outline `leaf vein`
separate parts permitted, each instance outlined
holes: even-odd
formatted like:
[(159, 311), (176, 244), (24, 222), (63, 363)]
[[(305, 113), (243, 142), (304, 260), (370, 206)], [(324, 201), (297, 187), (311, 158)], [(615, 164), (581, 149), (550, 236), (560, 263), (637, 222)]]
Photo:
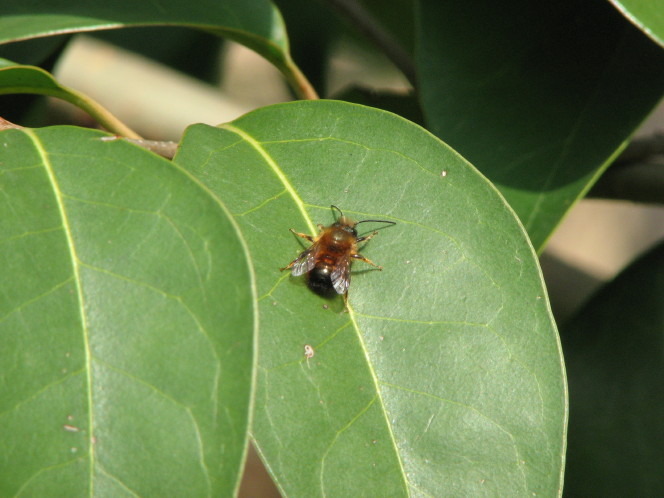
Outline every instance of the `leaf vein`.
[(302, 216), (307, 222), (311, 233), (315, 233), (315, 227), (305, 208), (301, 198), (284, 172), (275, 161), (261, 145), (257, 140), (243, 130), (231, 124), (224, 124), (219, 127), (225, 129), (241, 137), (257, 151), (283, 184), (295, 203)]
[[(85, 354), (88, 408), (88, 422), (90, 439), (94, 438), (94, 417), (93, 384), (91, 364), (91, 349), (87, 318), (85, 312), (85, 301), (80, 273), (79, 263), (73, 234), (64, 200), (64, 194), (59, 185), (56, 173), (45, 148), (37, 136), (32, 130), (26, 129), (25, 133), (30, 137), (36, 148), (53, 189), (53, 194), (56, 201), (69, 247), (69, 252), (79, 305), (79, 312), (81, 328), (83, 339), (83, 347)], [(94, 496), (94, 473), (95, 453), (93, 447), (89, 452), (89, 496)]]
[(525, 489), (527, 482), (523, 465), (521, 465), (522, 460), (520, 452), (514, 436), (509, 430), (504, 427), (497, 421), (480, 410), (470, 405), (457, 401), (439, 396), (434, 394), (405, 387), (386, 382), (381, 382), (382, 385), (395, 389), (400, 390), (414, 394), (428, 397), (443, 403), (447, 403), (467, 409), (480, 416), (498, 428), (502, 432), (508, 436), (515, 452), (515, 465), (519, 470), (522, 476), (524, 488)]
[(0, 324), (7, 319), (13, 314), (21, 311), (25, 308), (54, 293), (61, 288), (70, 282), (74, 277), (72, 276), (61, 282), (55, 285), (51, 288), (36, 296), (17, 305), (11, 310), (6, 314), (0, 318)]
[(392, 149), (376, 147), (370, 147), (364, 144), (349, 140), (331, 136), (329, 137), (321, 137), (301, 139), (266, 141), (260, 142), (261, 144), (266, 145), (285, 143), (289, 144), (294, 143), (320, 142), (327, 141), (334, 141), (362, 148), (369, 151), (386, 152), (394, 154), (408, 161), (413, 163), (424, 172), (438, 178), (440, 174), (437, 174), (424, 167), (419, 161), (399, 151)]
[(322, 454), (319, 475), (319, 481), (322, 495), (326, 496), (325, 490), (324, 477), (326, 460), (330, 452), (337, 442), (340, 436), (353, 425), (356, 421), (366, 413), (379, 397), (378, 394), (368, 402), (366, 406), (361, 409), (357, 414), (348, 421), (346, 425), (336, 431), (334, 436), (325, 450)]
[(42, 474), (51, 470), (62, 468), (82, 460), (82, 457), (78, 457), (64, 462), (52, 465), (47, 466), (40, 469), (32, 475), (26, 479), (26, 480), (16, 493), (15, 496), (17, 497), (22, 496), (24, 490), (29, 486), (31, 482), (38, 478)]
[(61, 226), (54, 227), (36, 231), (27, 231), (20, 234), (9, 237), (5, 239), (0, 239), (0, 244), (4, 244), (10, 242), (22, 239), (22, 238), (54, 232), (62, 230), (64, 228)]
[(83, 368), (71, 372), (59, 378), (52, 382), (41, 387), (30, 395), (18, 401), (11, 407), (1, 412), (0, 413), (0, 417), (3, 417), (8, 414), (19, 409), (23, 405), (33, 400), (50, 389), (55, 387), (65, 382), (71, 378), (84, 372)]
[[(316, 228), (306, 209), (303, 201), (286, 175), (276, 162), (259, 142), (246, 132), (230, 124), (224, 124), (219, 127), (225, 129), (238, 135), (247, 141), (262, 157), (286, 188), (308, 226), (311, 233), (316, 233)], [(373, 364), (370, 358), (352, 309), (349, 304), (348, 309), (349, 316), (354, 328), (376, 391), (380, 404), (388, 432), (393, 446), (394, 454), (398, 463), (402, 478), (405, 491), (408, 482), (408, 478), (406, 474), (403, 462), (387, 414), (385, 403), (380, 392), (380, 388)], [(416, 162), (418, 166), (423, 167)], [(389, 151), (396, 153), (396, 151)]]
[(233, 216), (238, 217), (245, 216), (259, 210), (268, 204), (278, 199), (289, 192), (285, 189), (279, 193), (263, 201), (259, 204), (243, 212), (237, 214), (233, 213)]
[(140, 494), (131, 488), (121, 479), (115, 475), (107, 471), (103, 466), (98, 464), (97, 469), (99, 471), (114, 482), (116, 483), (132, 496), (139, 498)]
[[(80, 262), (81, 266), (85, 267), (97, 272), (144, 287), (168, 299), (176, 301), (186, 312), (192, 319), (196, 326), (196, 328), (210, 346), (210, 350), (215, 360), (215, 376), (220, 376), (221, 360), (215, 344), (207, 330), (200, 321), (198, 317), (181, 296), (171, 294), (148, 283), (133, 279), (106, 269), (94, 266), (84, 262)], [(217, 394), (216, 391), (212, 394), (212, 399), (216, 399)]]

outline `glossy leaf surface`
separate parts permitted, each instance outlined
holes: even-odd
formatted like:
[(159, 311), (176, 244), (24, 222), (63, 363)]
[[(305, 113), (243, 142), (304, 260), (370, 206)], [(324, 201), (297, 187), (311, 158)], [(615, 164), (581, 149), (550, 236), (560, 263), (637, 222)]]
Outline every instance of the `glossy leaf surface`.
[[(392, 114), (348, 103), (320, 101), (291, 103), (261, 109), (219, 129), (201, 125), (189, 128), (175, 161), (185, 166), (229, 206), (249, 245), (257, 275), (261, 330), (253, 438), (284, 494), (289, 496), (522, 495), (560, 493), (566, 413), (566, 393), (559, 345), (535, 255), (519, 222), (497, 191), (462, 158), (423, 129)], [(344, 312), (342, 298), (324, 300), (308, 290), (303, 280), (278, 271), (306, 247), (288, 229), (315, 234), (317, 223), (328, 225), (333, 221), (332, 203), (352, 218), (396, 221), (397, 225), (362, 224), (360, 232), (380, 231), (362, 250), (362, 254), (384, 267), (382, 273), (361, 262), (354, 263), (348, 313)], [(309, 345), (315, 356), (304, 356)]]
[(100, 132), (63, 127), (28, 131), (11, 130), (0, 133), (0, 254), (3, 276), (0, 286), (0, 360), (2, 379), (0, 386), (0, 496), (117, 496), (230, 495), (237, 485), (245, 452), (253, 376), (254, 297), (251, 272), (242, 240), (224, 208), (184, 172), (152, 154), (119, 140), (104, 141)]
[(661, 98), (664, 85), (664, 51), (628, 22), (606, 2), (589, 1), (532, 2), (525, 0), (466, 2), (440, 2), (436, 0), (419, 0), (419, 49), (417, 60), (423, 109), (430, 129), (480, 169), (500, 190), (523, 222), (538, 252), (573, 203), (588, 190), (635, 129)]
[(288, 40), (281, 16), (276, 8), (266, 0), (232, 0), (221, 2), (213, 0), (190, 1), (170, 0), (157, 6), (149, 3), (137, 3), (130, 0), (121, 0), (110, 3), (103, 0), (64, 3), (57, 0), (6, 0), (0, 8), (0, 43), (16, 41), (55, 34), (132, 27), (163, 25), (176, 25), (204, 30), (236, 41), (259, 53), (281, 70), (297, 91), (308, 92), (308, 84), (290, 58)]
[(264, 0), (230, 0), (222, 3), (208, 0), (194, 2), (166, 1), (158, 8), (151, 4), (134, 3), (129, 0), (116, 1), (112, 3), (94, 0), (83, 3), (65, 3), (54, 0), (9, 0), (4, 2), (0, 14), (0, 43), (49, 35), (54, 33), (73, 32), (134, 26), (174, 24), (211, 29), (223, 29), (256, 39), (256, 43), (271, 44), (281, 50), (287, 49), (287, 42), (279, 14), (269, 2)]
[(659, 496), (664, 494), (664, 436), (661, 429), (664, 418), (664, 366), (662, 360), (664, 337), (664, 322), (662, 318), (662, 304), (664, 300), (664, 244), (659, 246), (633, 264), (597, 294), (564, 330), (563, 341), (568, 368), (571, 408), (567, 473), (565, 487), (570, 496)]

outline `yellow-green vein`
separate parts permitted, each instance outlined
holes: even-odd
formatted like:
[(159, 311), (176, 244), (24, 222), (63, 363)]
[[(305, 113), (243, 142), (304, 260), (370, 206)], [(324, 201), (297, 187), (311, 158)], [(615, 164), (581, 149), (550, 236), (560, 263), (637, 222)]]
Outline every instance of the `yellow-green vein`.
[(240, 136), (256, 150), (270, 167), (278, 178), (283, 184), (288, 192), (291, 196), (296, 204), (302, 216), (306, 221), (311, 233), (316, 233), (316, 229), (305, 208), (304, 203), (289, 180), (280, 167), (276, 164), (275, 160), (271, 157), (258, 141), (242, 130), (230, 124), (224, 124), (219, 127), (225, 129)]
[[(315, 226), (308, 213), (305, 208), (305, 204), (285, 174), (276, 162), (262, 146), (260, 142), (244, 131), (230, 124), (224, 124), (219, 127), (225, 129), (240, 136), (259, 153), (278, 178), (283, 184), (297, 206), (302, 216), (308, 225), (311, 233), (316, 233)], [(365, 357), (369, 372), (370, 372), (380, 405), (399, 466), (403, 478), (404, 486), (407, 490), (408, 480), (404, 466), (388, 416), (387, 411), (381, 392), (379, 382), (356, 319), (352, 307), (348, 303), (348, 311), (350, 320), (356, 332), (359, 344)]]
[(79, 262), (69, 220), (65, 206), (62, 193), (54, 170), (47, 153), (41, 142), (34, 132), (26, 129), (25, 133), (31, 138), (38, 153), (53, 189), (68, 245), (76, 291), (79, 303), (79, 309), (85, 354), (88, 406), (88, 416), (89, 478), (89, 495), (94, 497), (94, 474), (95, 459), (93, 442), (95, 437), (92, 377), (92, 358), (88, 326), (84, 309), (85, 303), (80, 273)]

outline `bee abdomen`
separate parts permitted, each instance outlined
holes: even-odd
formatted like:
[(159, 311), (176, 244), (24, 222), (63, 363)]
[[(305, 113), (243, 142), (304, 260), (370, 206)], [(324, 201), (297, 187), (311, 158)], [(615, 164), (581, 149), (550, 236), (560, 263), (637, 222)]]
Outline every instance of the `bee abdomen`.
[(322, 265), (316, 265), (308, 274), (308, 287), (315, 293), (324, 297), (332, 297), (336, 295), (336, 291), (331, 281), (332, 265), (320, 264)]

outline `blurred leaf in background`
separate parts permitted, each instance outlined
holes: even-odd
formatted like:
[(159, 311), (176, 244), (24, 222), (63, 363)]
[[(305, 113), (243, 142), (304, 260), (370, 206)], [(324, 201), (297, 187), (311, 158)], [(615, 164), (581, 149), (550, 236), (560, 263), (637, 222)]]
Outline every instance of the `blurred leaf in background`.
[(550, 235), (573, 204), (588, 190), (662, 96), (664, 85), (664, 52), (603, 0), (580, 2), (570, 0), (548, 3), (513, 0), (505, 2), (440, 2), (433, 0), (419, 0), (418, 5), (418, 77), (424, 114), (432, 131), (462, 154), (494, 182), (520, 217), (536, 249), (541, 251)]
[(664, 367), (663, 358), (664, 318), (662, 304), (664, 300), (664, 245), (660, 244), (628, 267), (612, 282), (599, 291), (564, 329), (562, 335), (570, 389), (570, 421), (565, 491), (570, 496), (661, 496), (664, 492), (664, 477), (661, 470), (664, 466), (664, 434), (661, 429), (664, 418)]

